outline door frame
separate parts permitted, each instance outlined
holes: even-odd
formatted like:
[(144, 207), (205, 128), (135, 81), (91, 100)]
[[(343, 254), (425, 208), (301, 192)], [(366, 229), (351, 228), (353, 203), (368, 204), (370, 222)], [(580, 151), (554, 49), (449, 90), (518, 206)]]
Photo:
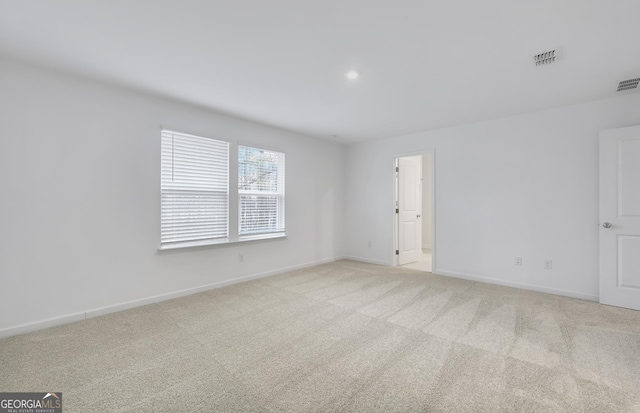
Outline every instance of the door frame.
[[(431, 155), (432, 157), (430, 176), (432, 192), (430, 199), (430, 204), (432, 213), (431, 218), (432, 260), (432, 273), (435, 273), (436, 265), (436, 247), (437, 243), (436, 238), (436, 190), (436, 154), (435, 148), (431, 148), (421, 150), (395, 154), (392, 159), (391, 166), (393, 185), (393, 190), (391, 196), (391, 217), (393, 224), (393, 249), (392, 254), (394, 267), (399, 265), (398, 255), (395, 253), (399, 248), (399, 242), (398, 238), (399, 228), (399, 216), (396, 212), (396, 202), (398, 195), (398, 182), (396, 174), (396, 168), (399, 158), (415, 156)], [(423, 211), (425, 206), (423, 203)]]

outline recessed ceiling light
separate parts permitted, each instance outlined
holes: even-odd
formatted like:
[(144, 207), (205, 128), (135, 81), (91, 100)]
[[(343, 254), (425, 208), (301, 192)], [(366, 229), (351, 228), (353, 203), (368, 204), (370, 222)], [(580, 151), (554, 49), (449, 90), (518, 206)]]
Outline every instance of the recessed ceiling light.
[(359, 76), (359, 72), (355, 70), (352, 70), (346, 73), (346, 77), (351, 80), (354, 80), (358, 78)]

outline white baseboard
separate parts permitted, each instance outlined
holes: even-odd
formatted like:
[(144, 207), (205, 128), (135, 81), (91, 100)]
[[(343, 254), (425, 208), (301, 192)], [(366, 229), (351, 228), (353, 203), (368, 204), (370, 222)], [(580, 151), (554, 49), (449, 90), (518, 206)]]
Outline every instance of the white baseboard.
[(346, 259), (373, 264), (381, 265), (386, 266), (391, 266), (394, 264), (384, 261), (372, 259), (353, 256), (344, 256), (341, 258)]
[(336, 257), (288, 267), (240, 277), (229, 280), (221, 281), (204, 285), (141, 299), (94, 309), (86, 311), (86, 317), (87, 319), (128, 309), (168, 300), (198, 293), (235, 284), (286, 272), (309, 267), (339, 260), (342, 257)]
[(0, 339), (8, 337), (27, 333), (43, 329), (80, 321), (84, 321), (86, 317), (84, 312), (80, 312), (62, 316), (46, 319), (11, 327), (0, 329)]
[(444, 270), (434, 269), (433, 272), (434, 274), (469, 280), (505, 286), (551, 294), (591, 301), (598, 302), (599, 298), (598, 296), (584, 293), (537, 286), (531, 284), (507, 281), (481, 276), (452, 272)]
[(79, 321), (150, 304), (164, 301), (235, 284), (281, 273), (336, 261), (346, 257), (334, 257), (297, 265), (240, 277), (229, 280), (221, 281), (200, 286), (145, 298), (88, 310), (81, 312), (33, 322), (11, 327), (0, 329), (0, 338), (4, 338), (27, 333), (43, 329)]

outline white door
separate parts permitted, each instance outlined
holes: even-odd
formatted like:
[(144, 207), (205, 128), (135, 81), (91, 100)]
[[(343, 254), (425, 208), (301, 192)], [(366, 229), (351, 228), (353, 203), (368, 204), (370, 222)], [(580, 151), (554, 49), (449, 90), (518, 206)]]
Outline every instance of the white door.
[(600, 231), (599, 241), (600, 249), (600, 303), (640, 310), (640, 126), (600, 131)]
[(422, 237), (421, 217), (422, 211), (421, 178), (421, 156), (412, 156), (414, 157), (399, 158), (398, 171), (398, 224), (399, 234), (398, 241), (399, 251), (398, 264), (402, 265), (413, 262), (418, 261), (421, 253)]

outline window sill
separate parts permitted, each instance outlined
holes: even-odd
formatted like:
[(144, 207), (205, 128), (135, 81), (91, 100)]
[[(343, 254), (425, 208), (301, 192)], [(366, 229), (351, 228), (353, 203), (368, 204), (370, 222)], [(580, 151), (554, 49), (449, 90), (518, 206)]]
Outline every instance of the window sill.
[(226, 238), (213, 240), (185, 242), (166, 245), (161, 245), (158, 249), (159, 251), (176, 250), (188, 248), (207, 247), (211, 247), (229, 245), (237, 244), (247, 242), (263, 240), (285, 238), (287, 237), (286, 233), (275, 233), (245, 236), (239, 238), (238, 240), (232, 241)]
[(278, 232), (280, 233), (275, 233), (263, 234), (253, 235), (241, 236), (237, 242), (242, 242), (258, 240), (266, 239), (279, 238), (286, 238), (286, 234), (283, 232)]

